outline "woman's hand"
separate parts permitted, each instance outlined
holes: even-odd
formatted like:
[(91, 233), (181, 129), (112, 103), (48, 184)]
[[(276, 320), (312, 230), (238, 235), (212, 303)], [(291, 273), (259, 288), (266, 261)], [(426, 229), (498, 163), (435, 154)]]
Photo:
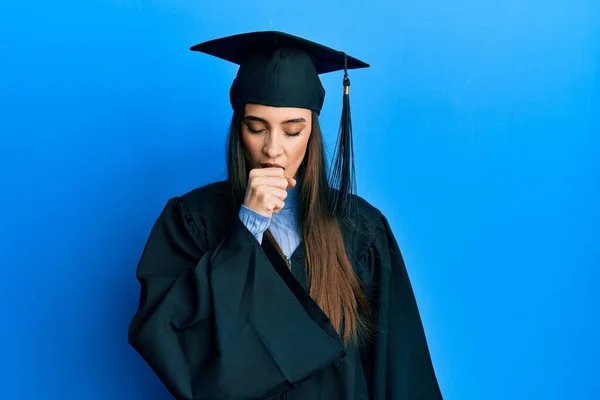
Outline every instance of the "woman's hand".
[(285, 178), (283, 168), (257, 168), (250, 171), (249, 178), (244, 203), (245, 206), (262, 215), (269, 217), (278, 212), (284, 207), (284, 201), (287, 196), (286, 189), (293, 188), (296, 184), (296, 180), (292, 178)]

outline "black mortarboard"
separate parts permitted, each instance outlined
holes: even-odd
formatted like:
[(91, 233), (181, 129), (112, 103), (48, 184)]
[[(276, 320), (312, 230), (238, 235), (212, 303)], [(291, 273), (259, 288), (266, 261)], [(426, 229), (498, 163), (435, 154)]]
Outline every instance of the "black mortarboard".
[(342, 52), (296, 36), (276, 31), (261, 31), (234, 35), (208, 41), (192, 46), (191, 50), (205, 53), (240, 65), (237, 75), (232, 84), (230, 91), (230, 99), (232, 107), (249, 103), (280, 107), (293, 107), (309, 109), (319, 114), (323, 105), (325, 92), (318, 74), (344, 70), (343, 84), (344, 88), (342, 116), (336, 152), (331, 171), (331, 184), (339, 190), (332, 200), (332, 215), (338, 215), (346, 205), (349, 195), (354, 189), (354, 173), (351, 120), (350, 115), (348, 70), (369, 67), (369, 65)]

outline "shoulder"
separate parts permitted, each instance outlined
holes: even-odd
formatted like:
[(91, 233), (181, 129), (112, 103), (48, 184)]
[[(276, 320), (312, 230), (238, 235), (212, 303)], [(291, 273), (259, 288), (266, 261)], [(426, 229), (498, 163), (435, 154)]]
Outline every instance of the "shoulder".
[(234, 211), (233, 198), (231, 188), (227, 181), (218, 181), (201, 186), (179, 195), (170, 199), (169, 203), (176, 211), (177, 217), (187, 226), (187, 230), (192, 233), (204, 248), (209, 248), (215, 245), (216, 241), (221, 237), (232, 218), (237, 215)]
[(358, 213), (360, 215), (356, 216), (360, 219), (363, 219), (371, 221), (374, 219), (378, 219), (383, 215), (379, 208), (374, 205), (364, 198), (358, 195), (353, 195), (352, 198), (354, 199)]
[(381, 230), (385, 223), (385, 217), (380, 209), (359, 195), (352, 195), (354, 206), (352, 213), (340, 221), (340, 225), (345, 241), (348, 245), (349, 249), (356, 259), (361, 258), (376, 242), (377, 236), (381, 234)]
[(207, 184), (196, 188), (179, 196), (179, 200), (191, 211), (195, 213), (209, 213), (212, 215), (225, 211), (230, 206), (232, 201), (231, 188), (227, 181), (224, 180)]

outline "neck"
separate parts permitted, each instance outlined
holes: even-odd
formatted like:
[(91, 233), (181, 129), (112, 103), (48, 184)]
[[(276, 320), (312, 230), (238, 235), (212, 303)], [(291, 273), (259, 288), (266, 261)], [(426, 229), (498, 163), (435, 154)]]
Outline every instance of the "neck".
[(299, 204), (299, 196), (301, 180), (303, 179), (304, 175), (304, 168), (301, 166), (297, 173), (295, 174), (296, 186), (293, 188), (287, 190), (288, 194), (285, 200), (285, 204), (284, 209), (298, 208)]
[(295, 187), (287, 190), (288, 195), (284, 201), (285, 203), (284, 209), (286, 209), (297, 208), (299, 204), (299, 182), (297, 179), (297, 183)]

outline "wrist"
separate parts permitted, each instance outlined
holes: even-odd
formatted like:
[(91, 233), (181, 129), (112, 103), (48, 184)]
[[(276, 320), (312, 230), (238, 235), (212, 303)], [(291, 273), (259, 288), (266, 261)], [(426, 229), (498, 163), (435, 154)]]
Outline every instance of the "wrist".
[(255, 235), (262, 235), (269, 227), (272, 218), (261, 214), (250, 208), (243, 203), (239, 211), (239, 218), (250, 232)]

